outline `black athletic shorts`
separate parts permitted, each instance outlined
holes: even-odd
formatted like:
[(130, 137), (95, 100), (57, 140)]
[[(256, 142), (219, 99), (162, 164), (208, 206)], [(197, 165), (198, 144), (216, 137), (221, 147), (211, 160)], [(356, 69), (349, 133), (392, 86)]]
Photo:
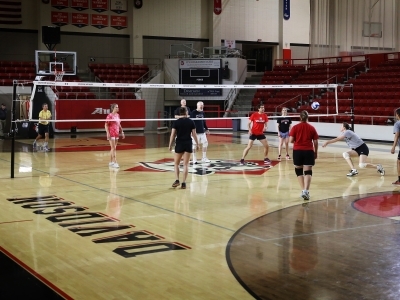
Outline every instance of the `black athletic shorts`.
[(368, 156), (369, 154), (369, 150), (368, 146), (364, 143), (362, 145), (354, 149), (351, 149), (357, 152), (358, 156), (363, 155), (364, 155)]
[(400, 160), (400, 152), (399, 150), (398, 156), (398, 160)]
[(293, 164), (296, 166), (303, 166), (301, 165), (310, 166), (314, 166), (315, 164), (314, 150), (293, 150)]
[(257, 140), (261, 140), (266, 139), (266, 136), (264, 134), (260, 135), (256, 135), (252, 134), (253, 135), (250, 135), (249, 139), (253, 141), (257, 139)]
[(44, 134), (49, 132), (49, 125), (44, 125), (39, 123), (38, 130), (39, 135), (44, 136), (46, 135)]
[(177, 141), (175, 147), (175, 153), (183, 153), (185, 152), (192, 153), (192, 141), (190, 140), (186, 142), (181, 142)]

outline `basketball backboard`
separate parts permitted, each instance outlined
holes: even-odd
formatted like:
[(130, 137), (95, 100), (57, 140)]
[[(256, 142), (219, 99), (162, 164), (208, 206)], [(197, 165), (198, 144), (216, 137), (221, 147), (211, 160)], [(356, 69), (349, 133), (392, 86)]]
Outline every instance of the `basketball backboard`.
[(64, 76), (72, 75), (76, 75), (77, 65), (77, 52), (57, 51), (49, 51), (35, 50), (35, 58), (36, 74), (40, 76), (53, 75), (55, 71), (64, 71)]

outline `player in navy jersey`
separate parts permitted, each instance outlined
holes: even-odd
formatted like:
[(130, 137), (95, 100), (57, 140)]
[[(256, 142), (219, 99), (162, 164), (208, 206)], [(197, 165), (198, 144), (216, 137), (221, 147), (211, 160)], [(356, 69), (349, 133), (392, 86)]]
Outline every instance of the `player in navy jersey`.
[[(202, 157), (201, 162), (204, 163), (209, 163), (210, 161), (206, 156), (207, 149), (208, 145), (207, 134), (210, 134), (205, 120), (196, 120), (196, 118), (199, 118), (204, 119), (205, 117), (204, 110), (203, 112), (204, 107), (204, 103), (200, 101), (197, 104), (197, 109), (192, 111), (190, 114), (190, 118), (194, 121), (196, 128), (196, 132), (199, 143), (202, 144)], [(194, 140), (193, 141), (193, 164), (197, 164), (196, 151), (196, 144)]]
[(289, 152), (289, 133), (291, 126), (292, 122), (290, 117), (287, 116), (287, 111), (288, 111), (286, 107), (282, 108), (282, 117), (277, 119), (278, 135), (279, 140), (278, 151), (278, 160), (281, 160), (281, 154), (283, 143), (285, 143), (286, 155), (286, 160), (290, 159)]

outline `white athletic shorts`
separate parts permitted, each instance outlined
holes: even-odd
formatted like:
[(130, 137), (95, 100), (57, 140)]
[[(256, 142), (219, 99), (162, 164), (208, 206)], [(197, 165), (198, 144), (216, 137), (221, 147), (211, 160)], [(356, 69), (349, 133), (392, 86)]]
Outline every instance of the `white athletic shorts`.
[[(197, 133), (197, 137), (199, 144), (203, 144), (208, 142), (207, 137), (205, 133)], [(192, 142), (194, 148), (196, 145), (196, 143), (192, 136)]]

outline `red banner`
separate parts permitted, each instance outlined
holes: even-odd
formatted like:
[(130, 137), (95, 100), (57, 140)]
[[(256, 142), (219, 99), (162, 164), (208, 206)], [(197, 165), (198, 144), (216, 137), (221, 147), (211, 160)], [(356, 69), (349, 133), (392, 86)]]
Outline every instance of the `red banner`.
[(109, 17), (108, 15), (104, 15), (92, 14), (91, 17), (91, 24), (92, 26), (97, 28), (100, 29), (107, 27), (108, 27), (109, 23)]
[(91, 0), (91, 9), (99, 13), (103, 12), (108, 10), (108, 0)]
[(52, 11), (51, 14), (51, 23), (55, 25), (60, 26), (60, 27), (68, 24), (69, 22), (69, 13), (67, 12), (58, 12)]
[(64, 9), (69, 7), (69, 0), (51, 0), (51, 6), (57, 9)]
[(89, 8), (89, 0), (71, 0), (71, 8), (75, 9), (79, 11), (81, 11), (85, 10)]
[(77, 27), (81, 28), (89, 25), (89, 16), (88, 14), (78, 13), (72, 13), (71, 16), (71, 24)]
[(222, 6), (221, 1), (223, 0), (214, 0), (214, 12), (216, 15), (220, 15), (222, 11)]
[[(122, 100), (118, 99), (102, 100), (92, 100), (94, 99), (86, 100), (85, 99), (79, 100), (71, 100), (55, 100), (55, 112), (56, 120), (67, 120), (104, 119), (104, 121), (94, 122), (55, 122), (55, 129), (60, 130), (70, 130), (71, 126), (75, 126), (79, 129), (104, 129), (104, 126), (106, 117), (110, 112), (110, 105), (113, 103), (118, 103), (120, 118), (139, 119), (145, 119), (145, 100)], [(145, 128), (145, 121), (122, 121), (121, 125), (122, 125), (124, 129), (135, 128)], [(78, 101), (79, 101), (79, 109), (71, 109), (71, 107), (76, 107)]]
[(125, 16), (111, 16), (111, 27), (116, 28), (114, 29), (120, 30), (126, 28), (127, 28), (127, 17)]

